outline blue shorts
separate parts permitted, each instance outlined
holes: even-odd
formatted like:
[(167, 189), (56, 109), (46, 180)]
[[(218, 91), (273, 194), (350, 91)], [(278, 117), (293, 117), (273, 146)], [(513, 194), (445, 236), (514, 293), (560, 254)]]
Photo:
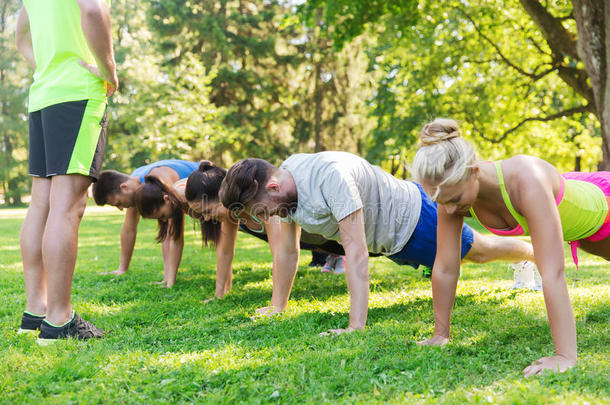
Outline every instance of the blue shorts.
[[(400, 265), (409, 265), (417, 269), (419, 265), (424, 265), (432, 268), (436, 257), (437, 235), (437, 203), (433, 201), (423, 190), (419, 184), (415, 183), (421, 192), (422, 202), (420, 217), (415, 229), (412, 235), (407, 243), (400, 252), (386, 257)], [(462, 229), (461, 244), (461, 258), (463, 259), (471, 248), (474, 238), (473, 230), (468, 225), (464, 224)]]

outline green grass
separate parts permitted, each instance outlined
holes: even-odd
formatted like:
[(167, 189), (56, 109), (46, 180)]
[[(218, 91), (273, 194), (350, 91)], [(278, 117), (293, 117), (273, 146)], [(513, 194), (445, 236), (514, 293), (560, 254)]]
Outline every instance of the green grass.
[(568, 265), (567, 276), (577, 322), (580, 361), (571, 372), (524, 379), (519, 372), (533, 360), (552, 353), (553, 348), (541, 293), (509, 290), (512, 276), (505, 263), (464, 266), (453, 317), (453, 342), (445, 348), (417, 347), (414, 342), (431, 335), (433, 324), (430, 282), (410, 267), (400, 267), (383, 258), (372, 259), (370, 309), (366, 331), (335, 337), (318, 337), (319, 332), (348, 325), (348, 299), (345, 278), (307, 268), (310, 253), (303, 253), (288, 310), (277, 318), (251, 321), (255, 309), (269, 304), (271, 289), (271, 258), (267, 245), (247, 235), (240, 235), (235, 261), (233, 290), (225, 299), (207, 304), (201, 302), (214, 294), (215, 251), (200, 248), (199, 236), (187, 225), (185, 249), (177, 283), (171, 290), (148, 284), (162, 279), (161, 248), (154, 243), (155, 221), (140, 222), (137, 247), (129, 274), (119, 278), (100, 274), (116, 268), (119, 254), (118, 236), (123, 216), (117, 211), (87, 211), (81, 226), (78, 259), (73, 288), (74, 308), (98, 326), (113, 332), (108, 338), (92, 342), (62, 341), (51, 347), (38, 347), (34, 338), (15, 334), (25, 302), (18, 234), (25, 210), (0, 210), (0, 403), (33, 403), (38, 400), (53, 403), (171, 403), (175, 402), (264, 403), (376, 402), (405, 403), (610, 403), (610, 271), (606, 262), (582, 253), (580, 271)]

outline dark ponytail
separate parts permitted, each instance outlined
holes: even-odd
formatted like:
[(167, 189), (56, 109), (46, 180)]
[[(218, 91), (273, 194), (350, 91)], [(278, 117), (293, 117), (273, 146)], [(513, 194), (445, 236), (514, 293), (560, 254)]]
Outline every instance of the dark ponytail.
[[(200, 161), (199, 168), (188, 177), (185, 190), (185, 197), (188, 202), (201, 202), (203, 203), (218, 202), (219, 198), (218, 194), (223, 180), (226, 175), (226, 169), (216, 166), (208, 160)], [(216, 244), (220, 236), (221, 224), (215, 219), (207, 221), (201, 218), (202, 243), (205, 247), (212, 243)]]
[(184, 225), (184, 220), (183, 205), (173, 187), (158, 177), (151, 175), (146, 175), (144, 184), (138, 187), (135, 193), (135, 200), (136, 206), (141, 215), (146, 218), (152, 217), (165, 203), (164, 196), (169, 196), (169, 201), (171, 208), (171, 217), (172, 223), (170, 227), (169, 221), (164, 221), (158, 220), (158, 231), (157, 242), (163, 242), (169, 234), (173, 240), (178, 240), (182, 236)]

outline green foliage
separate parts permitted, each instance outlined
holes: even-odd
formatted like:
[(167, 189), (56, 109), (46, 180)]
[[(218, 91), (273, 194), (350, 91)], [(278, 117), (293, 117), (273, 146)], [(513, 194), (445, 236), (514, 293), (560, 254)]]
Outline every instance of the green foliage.
[(31, 71), (16, 50), (14, 35), (17, 12), (21, 6), (21, 1), (8, 0), (0, 3), (0, 192), (5, 204), (12, 205), (21, 204), (21, 196), (27, 193), (27, 186), (29, 182), (27, 160), (28, 136), (27, 110), (25, 104), (29, 83), (28, 76)]
[(365, 32), (372, 25), (383, 25), (396, 32), (406, 32), (417, 21), (419, 14), (417, 8), (418, 0), (395, 0), (391, 1), (381, 0), (312, 0), (301, 3), (299, 9), (309, 26), (318, 26), (330, 36), (333, 40), (335, 47), (340, 48)]
[(119, 279), (99, 273), (116, 269), (119, 253), (119, 233), (124, 215), (117, 210), (86, 212), (80, 229), (79, 250), (73, 288), (73, 306), (83, 317), (112, 332), (107, 339), (90, 343), (67, 341), (46, 348), (38, 346), (33, 338), (15, 334), (25, 303), (18, 234), (25, 210), (0, 210), (0, 296), (4, 298), (0, 311), (0, 403), (50, 402), (55, 403), (271, 403), (501, 403), (506, 404), (609, 403), (610, 343), (607, 331), (610, 320), (610, 270), (603, 260), (582, 253), (578, 273), (567, 257), (567, 278), (577, 323), (580, 363), (569, 373), (524, 379), (519, 371), (540, 355), (550, 355), (553, 347), (541, 293), (509, 290), (512, 275), (505, 264), (465, 265), (458, 289), (452, 325), (453, 342), (443, 349), (418, 347), (414, 342), (431, 335), (433, 323), (430, 281), (411, 268), (398, 266), (383, 257), (371, 260), (371, 296), (367, 330), (345, 336), (321, 338), (318, 333), (329, 328), (344, 327), (348, 321), (349, 301), (345, 277), (307, 268), (309, 253), (303, 253), (287, 312), (273, 319), (249, 320), (256, 308), (268, 305), (271, 293), (271, 256), (267, 244), (242, 233), (238, 239), (232, 291), (224, 299), (202, 304), (215, 293), (215, 251), (200, 248), (200, 238), (187, 223), (184, 253), (176, 284), (171, 290), (150, 284), (162, 278), (161, 247), (154, 242), (155, 220), (141, 220), (131, 270)]
[[(518, 0), (380, 1), (311, 0), (303, 3), (274, 0), (157, 0), (142, 3), (118, 0), (112, 2), (111, 14), (120, 88), (110, 103), (109, 140), (103, 167), (126, 171), (162, 158), (209, 159), (225, 167), (244, 157), (259, 157), (278, 163), (293, 153), (327, 150), (344, 150), (357, 153), (400, 177), (408, 177), (408, 164), (416, 149), (418, 131), (425, 122), (439, 116), (451, 116), (461, 123), (465, 136), (474, 142), (482, 158), (498, 159), (520, 153), (534, 154), (555, 164), (560, 170), (594, 170), (601, 157), (601, 131), (596, 117), (590, 113), (562, 114), (587, 102), (557, 74), (558, 69), (582, 69), (582, 63), (569, 56), (558, 57)], [(14, 24), (19, 2), (11, 0), (0, 5), (0, 191), (8, 202), (18, 202), (27, 191), (27, 114), (25, 101), (31, 73), (14, 48)], [(570, 0), (544, 3), (553, 16), (562, 17), (563, 28), (576, 35)]]
[(231, 136), (217, 137), (211, 152), (214, 159), (227, 163), (243, 157), (256, 156), (278, 163), (292, 153), (341, 147), (357, 151), (359, 141), (370, 126), (364, 101), (372, 92), (370, 76), (366, 71), (363, 42), (348, 45), (341, 53), (337, 53), (320, 29), (309, 29), (291, 16), (292, 7), (277, 1), (226, 1), (180, 2), (159, 0), (151, 3), (149, 18), (152, 29), (159, 34), (161, 48), (165, 53), (164, 65), (180, 64), (186, 54), (196, 55), (207, 72), (216, 72), (210, 83), (210, 100), (215, 107), (225, 109), (220, 122)]
[(114, 27), (116, 37), (115, 46), (119, 77), (121, 85), (120, 92), (112, 98), (112, 118), (109, 125), (110, 136), (104, 167), (127, 171), (152, 161), (167, 158), (184, 158), (196, 160), (209, 156), (213, 145), (217, 139), (223, 140), (227, 139), (227, 132), (218, 122), (223, 110), (212, 105), (209, 100), (210, 82), (214, 77), (213, 73), (207, 74), (199, 61), (190, 54), (185, 54), (181, 61), (172, 65), (163, 64), (164, 60), (158, 49), (159, 38), (149, 30), (147, 23), (147, 4), (138, 4), (124, 0), (113, 1), (112, 15), (117, 22)]
[[(420, 1), (420, 11), (424, 17), (404, 35), (387, 29), (378, 48), (370, 51), (371, 68), (383, 72), (376, 95), (371, 104), (378, 125), (369, 135), (368, 158), (377, 162), (391, 155), (398, 155), (408, 160), (413, 156), (419, 130), (426, 121), (440, 116), (456, 118), (461, 123), (465, 136), (474, 142), (482, 158), (498, 159), (521, 153), (536, 155), (550, 161), (563, 171), (574, 170), (578, 163), (582, 170), (593, 170), (601, 158), (599, 125), (593, 114), (577, 114), (546, 121), (546, 117), (582, 105), (585, 100), (562, 81), (556, 73), (542, 74), (545, 70), (553, 70), (551, 52), (531, 18), (525, 14), (517, 1), (456, 1), (443, 2)], [(568, 1), (553, 4), (556, 14), (568, 14), (570, 7)], [(545, 120), (523, 121), (532, 118)]]

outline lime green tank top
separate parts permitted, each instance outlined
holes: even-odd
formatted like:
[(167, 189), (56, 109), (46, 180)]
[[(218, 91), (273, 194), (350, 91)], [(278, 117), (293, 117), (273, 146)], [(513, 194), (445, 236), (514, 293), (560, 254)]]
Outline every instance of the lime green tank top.
[[(562, 185), (556, 200), (562, 226), (564, 241), (574, 241), (586, 238), (596, 233), (603, 224), (608, 212), (608, 202), (602, 190), (594, 184), (585, 181), (569, 179), (562, 178)], [(493, 233), (501, 235), (530, 235), (526, 219), (514, 209), (506, 190), (501, 167), (501, 161), (496, 161), (495, 165), (503, 200), (512, 215), (519, 225), (516, 229), (508, 230), (498, 230), (487, 227), (477, 217), (471, 206), (470, 210), (472, 217)]]
[(93, 55), (89, 49), (81, 27), (80, 9), (75, 0), (23, 0), (28, 15), (36, 68), (29, 94), (28, 111), (33, 112), (55, 104), (66, 102), (91, 99), (96, 100), (105, 100), (105, 86), (103, 80), (99, 79), (78, 63), (80, 59), (92, 65), (96, 65)]

